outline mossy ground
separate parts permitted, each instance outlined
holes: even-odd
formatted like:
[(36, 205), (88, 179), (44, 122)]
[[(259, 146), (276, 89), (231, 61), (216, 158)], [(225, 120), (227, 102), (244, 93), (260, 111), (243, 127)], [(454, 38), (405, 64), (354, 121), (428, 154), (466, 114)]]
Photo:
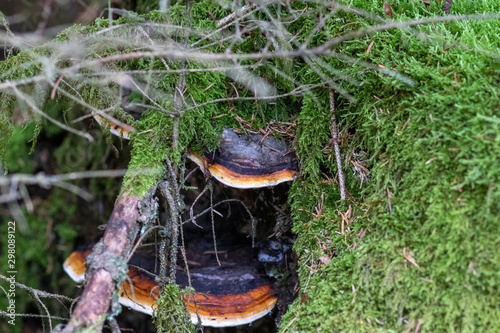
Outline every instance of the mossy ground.
[[(187, 75), (186, 103), (193, 108), (185, 112), (180, 122), (179, 151), (171, 150), (172, 117), (151, 111), (136, 125), (139, 133), (132, 138), (133, 148), (129, 171), (152, 168), (153, 174), (126, 177), (126, 184), (142, 194), (162, 177), (164, 155), (176, 163), (181, 163), (181, 154), (187, 147), (198, 150), (215, 147), (223, 126), (241, 128), (241, 118), (253, 128), (263, 128), (269, 121), (289, 121), (299, 113), (294, 144), (301, 161), (302, 176), (292, 186), (289, 197), (297, 240), (294, 248), (299, 256), (300, 295), (280, 323), (280, 329), (287, 332), (340, 331), (356, 332), (389, 331), (398, 332), (419, 325), (420, 331), (489, 332), (500, 331), (498, 288), (500, 284), (500, 139), (499, 55), (500, 39), (500, 20), (475, 20), (428, 24), (406, 30), (387, 30), (342, 43), (336, 47), (336, 53), (354, 58), (354, 63), (324, 57), (324, 69), (332, 68), (360, 82), (342, 84), (342, 88), (356, 99), (355, 104), (336, 92), (336, 113), (341, 131), (343, 163), (350, 198), (342, 202), (334, 180), (337, 170), (329, 139), (331, 135), (328, 90), (322, 86), (304, 97), (288, 97), (274, 102), (234, 101), (193, 107), (191, 99), (198, 105), (215, 99), (231, 97), (253, 97), (252, 92), (218, 72), (194, 72)], [(322, 82), (316, 71), (302, 61), (290, 62), (276, 60), (261, 66), (255, 72), (276, 86), (278, 93), (285, 93), (294, 88), (291, 82), (276, 74), (276, 67), (304, 85)], [(312, 46), (349, 31), (378, 23), (347, 11), (339, 11), (311, 38)], [(423, 2), (396, 1), (391, 4), (395, 20), (417, 19), (442, 15), (439, 2), (432, 2), (428, 8)], [(220, 19), (231, 12), (210, 1), (193, 4), (191, 23), (201, 31), (216, 28), (211, 14)], [(452, 13), (499, 13), (500, 5), (495, 1), (469, 1), (454, 2)], [(304, 15), (287, 27), (302, 42), (317, 24), (317, 16)], [(153, 77), (167, 97), (159, 103), (170, 110), (178, 74)], [(144, 17), (155, 22), (184, 23), (183, 6), (176, 5), (167, 15), (153, 11)], [(98, 20), (94, 26), (75, 27), (58, 36), (60, 41), (95, 32), (107, 27), (107, 20)], [(254, 52), (266, 43), (260, 34), (255, 33), (232, 47), (234, 52)], [(386, 67), (413, 80), (414, 86), (361, 66), (359, 60)], [(142, 59), (118, 64), (125, 70), (161, 69), (163, 65), (159, 60)], [(88, 103), (104, 108), (110, 96), (85, 86), (81, 91)], [(383, 16), (383, 1), (349, 1), (352, 6)], [(20, 65), (32, 61), (22, 55), (3, 63), (27, 68), (32, 72), (12, 74), (19, 77), (36, 74), (39, 69)], [(356, 163), (369, 170), (368, 179), (361, 184)], [(97, 49), (104, 55), (127, 51), (100, 45)], [(316, 6), (295, 2), (293, 8), (314, 11)], [(2, 99), (2, 108), (10, 112), (14, 106), (12, 99)], [(228, 43), (209, 47), (210, 52), (223, 52)], [(134, 22), (130, 19), (120, 19), (114, 24)], [(2, 125), (10, 135), (12, 126)], [(201, 66), (191, 61), (190, 68)], [(179, 62), (170, 66), (179, 69)]]

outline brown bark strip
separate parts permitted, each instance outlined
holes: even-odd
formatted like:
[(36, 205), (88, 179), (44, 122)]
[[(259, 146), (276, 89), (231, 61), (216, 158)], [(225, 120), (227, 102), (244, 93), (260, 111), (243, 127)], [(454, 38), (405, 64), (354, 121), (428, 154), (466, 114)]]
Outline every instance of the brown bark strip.
[[(87, 329), (86, 332), (101, 332), (106, 316), (111, 304), (112, 295), (117, 286), (117, 275), (123, 267), (120, 263), (125, 263), (125, 275), (126, 273), (126, 260), (132, 247), (134, 240), (140, 229), (138, 221), (140, 214), (138, 206), (142, 199), (135, 195), (122, 193), (117, 201), (102, 240), (94, 248), (95, 252), (88, 269), (88, 276), (83, 293), (68, 323), (62, 332), (67, 333)], [(110, 256), (122, 260), (109, 260)]]
[(339, 144), (340, 139), (339, 136), (339, 132), (338, 127), (336, 121), (335, 113), (334, 94), (334, 90), (330, 87), (329, 94), (330, 103), (331, 119), (331, 125), (332, 139), (334, 147), (335, 154), (338, 170), (340, 194), (342, 200), (346, 199), (345, 178), (342, 169), (342, 165)]

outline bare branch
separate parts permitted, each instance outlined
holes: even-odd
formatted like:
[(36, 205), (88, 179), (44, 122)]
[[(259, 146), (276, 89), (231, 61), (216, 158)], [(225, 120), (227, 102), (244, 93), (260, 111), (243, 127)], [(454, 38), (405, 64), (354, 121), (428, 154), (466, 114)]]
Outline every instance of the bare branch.
[(49, 188), (53, 186), (64, 188), (72, 192), (82, 196), (87, 199), (91, 198), (90, 194), (71, 184), (67, 181), (89, 178), (99, 178), (122, 177), (126, 172), (126, 170), (103, 170), (99, 171), (73, 172), (72, 173), (56, 175), (47, 175), (43, 173), (39, 173), (35, 175), (27, 174), (17, 174), (0, 176), (0, 187), (9, 189), (8, 193), (0, 195), (0, 203), (5, 203), (22, 198), (19, 188), (22, 185), (38, 185), (44, 188)]
[(331, 87), (329, 90), (330, 109), (331, 113), (331, 129), (332, 137), (337, 165), (339, 180), (340, 196), (342, 200), (346, 199), (345, 178), (344, 174), (342, 170), (342, 165), (339, 144), (339, 133), (335, 115), (334, 91)]
[(224, 26), (235, 19), (237, 16), (239, 20), (240, 18), (241, 20), (241, 14), (253, 9), (257, 6), (256, 5), (255, 3), (253, 3), (245, 5), (244, 6), (238, 9), (234, 12), (220, 20), (219, 21), (215, 27), (220, 28)]

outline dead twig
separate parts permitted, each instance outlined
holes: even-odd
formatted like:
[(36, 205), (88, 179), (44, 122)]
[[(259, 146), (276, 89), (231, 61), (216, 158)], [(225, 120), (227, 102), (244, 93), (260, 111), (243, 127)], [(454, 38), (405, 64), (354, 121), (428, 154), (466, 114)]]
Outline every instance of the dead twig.
[(403, 251), (403, 256), (404, 258), (418, 269), (421, 271), (422, 271), (421, 267), (418, 264), (413, 256), (413, 251), (411, 251), (408, 253), (406, 252), (406, 248), (404, 248)]
[(344, 174), (342, 170), (342, 165), (339, 144), (339, 133), (336, 121), (335, 112), (334, 95), (334, 91), (331, 87), (329, 90), (330, 105), (331, 117), (331, 127), (332, 139), (334, 147), (337, 164), (339, 180), (340, 194), (342, 200), (346, 199), (345, 178)]
[(418, 333), (420, 329), (421, 325), (423, 321), (422, 319), (419, 319), (417, 323), (417, 325), (415, 329), (415, 333)]
[[(69, 183), (69, 181), (88, 178), (105, 178), (120, 177), (124, 175), (127, 170), (102, 170), (100, 171), (72, 172), (71, 173), (56, 175), (47, 175), (42, 172), (35, 175), (27, 174), (17, 174), (0, 176), (0, 203), (7, 203), (23, 199), (27, 200), (30, 197), (25, 197), (23, 193), (28, 185), (37, 185), (44, 188), (49, 188), (54, 186), (62, 188), (78, 195), (86, 200), (91, 200), (93, 195), (75, 185)], [(27, 206), (29, 209), (32, 204), (27, 201)]]
[(413, 328), (415, 324), (415, 322), (413, 319), (408, 326), (406, 331), (405, 332), (405, 333), (409, 333)]
[(216, 25), (217, 28), (220, 28), (236, 18), (240, 16), (244, 13), (255, 8), (256, 4), (255, 3), (251, 3), (244, 6), (227, 16), (220, 20)]
[(386, 191), (387, 191), (388, 201), (389, 213), (392, 213), (391, 195), (391, 193), (388, 188), (387, 186)]

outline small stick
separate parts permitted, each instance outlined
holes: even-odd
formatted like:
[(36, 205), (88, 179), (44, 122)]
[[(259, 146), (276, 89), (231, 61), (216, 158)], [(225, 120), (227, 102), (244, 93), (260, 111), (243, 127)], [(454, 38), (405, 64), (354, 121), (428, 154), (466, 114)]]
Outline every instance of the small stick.
[(236, 18), (238, 16), (246, 12), (255, 8), (256, 8), (256, 3), (251, 3), (253, 4), (248, 4), (244, 6), (227, 16), (220, 20), (216, 25), (217, 29), (225, 25)]
[(342, 200), (346, 199), (345, 178), (342, 168), (341, 158), (339, 144), (339, 133), (336, 121), (335, 114), (334, 94), (334, 90), (330, 87), (329, 93), (331, 116), (331, 128), (332, 136), (337, 164), (339, 180), (340, 194)]
[(228, 83), (232, 86), (236, 93), (237, 98), (239, 98), (239, 94), (235, 86), (230, 82)]
[[(210, 205), (211, 211), (210, 209), (211, 216), (212, 228), (214, 251), (218, 265), (221, 266), (221, 263), (218, 256), (219, 251), (217, 250), (217, 246), (215, 228), (214, 216), (213, 201), (213, 187), (211, 182), (210, 180), (207, 186), (209, 188), (210, 192)], [(227, 251), (226, 253), (226, 258), (227, 256)]]
[(205, 193), (208, 190), (209, 186), (207, 186), (209, 185), (205, 186), (201, 193), (197, 196), (191, 206), (189, 211), (190, 213), (190, 219), (194, 225), (202, 229), (204, 228), (198, 224), (197, 225), (196, 218), (193, 211), (194, 207), (197, 202)]
[(370, 41), (372, 42), (370, 43), (368, 48), (366, 52), (366, 54), (369, 54), (372, 47), (374, 43), (374, 41)]
[(415, 320), (412, 320), (408, 326), (407, 331), (406, 329), (405, 333), (409, 333), (413, 328), (415, 324)]
[(419, 319), (417, 323), (417, 325), (415, 329), (415, 333), (418, 333), (420, 329), (421, 325), (423, 321), (422, 319)]
[(58, 87), (60, 83), (64, 78), (64, 75), (60, 75), (53, 87), (51, 94), (51, 99), (54, 99), (55, 97), (56, 92)]

